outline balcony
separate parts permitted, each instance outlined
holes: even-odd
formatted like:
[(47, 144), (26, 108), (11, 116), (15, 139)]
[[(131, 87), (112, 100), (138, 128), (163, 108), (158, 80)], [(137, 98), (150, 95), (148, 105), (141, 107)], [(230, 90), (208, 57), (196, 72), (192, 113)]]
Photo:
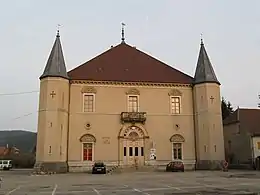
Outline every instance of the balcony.
[(124, 123), (142, 123), (144, 124), (146, 120), (146, 112), (122, 112), (121, 115), (121, 122)]

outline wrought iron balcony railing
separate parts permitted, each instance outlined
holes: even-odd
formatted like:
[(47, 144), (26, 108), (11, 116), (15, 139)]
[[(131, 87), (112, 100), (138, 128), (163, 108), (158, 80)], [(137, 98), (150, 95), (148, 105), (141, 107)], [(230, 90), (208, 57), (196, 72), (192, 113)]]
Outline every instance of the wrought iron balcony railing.
[(146, 119), (146, 112), (122, 112), (121, 115), (121, 122), (124, 123), (145, 123)]

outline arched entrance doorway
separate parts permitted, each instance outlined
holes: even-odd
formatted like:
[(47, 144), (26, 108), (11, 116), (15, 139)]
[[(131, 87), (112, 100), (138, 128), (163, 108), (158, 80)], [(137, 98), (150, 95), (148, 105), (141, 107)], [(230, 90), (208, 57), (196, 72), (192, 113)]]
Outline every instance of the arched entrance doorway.
[(144, 165), (145, 161), (145, 139), (148, 138), (147, 133), (147, 132), (140, 127), (134, 125), (123, 128), (120, 132), (119, 138), (121, 151), (120, 149), (120, 154), (123, 166), (124, 165)]

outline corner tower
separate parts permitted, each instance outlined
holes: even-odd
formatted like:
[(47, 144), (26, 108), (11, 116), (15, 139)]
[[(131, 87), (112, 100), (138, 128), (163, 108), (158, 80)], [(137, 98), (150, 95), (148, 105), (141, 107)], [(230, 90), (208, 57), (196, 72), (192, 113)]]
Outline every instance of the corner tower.
[(57, 172), (67, 172), (67, 149), (68, 121), (69, 99), (69, 80), (66, 69), (60, 38), (59, 32), (58, 30), (55, 41), (50, 54), (46, 65), (43, 73), (40, 77), (40, 91), (39, 104), (38, 121), (37, 140), (36, 157), (35, 170), (39, 172), (39, 169), (46, 171)]
[(198, 60), (194, 80), (193, 94), (194, 96), (194, 110), (195, 122), (196, 156), (197, 160), (196, 167), (198, 169), (220, 169), (220, 164), (224, 159), (224, 143), (223, 130), (222, 119), (221, 106), (220, 87), (220, 83), (217, 78), (208, 56), (202, 39), (201, 42)]

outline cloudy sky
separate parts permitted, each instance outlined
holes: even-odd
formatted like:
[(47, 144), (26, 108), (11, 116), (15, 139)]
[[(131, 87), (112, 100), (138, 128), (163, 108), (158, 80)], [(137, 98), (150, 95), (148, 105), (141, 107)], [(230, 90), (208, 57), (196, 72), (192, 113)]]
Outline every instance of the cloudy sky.
[[(39, 77), (43, 70), (54, 40), (58, 24), (61, 24), (61, 38), (68, 71), (69, 70), (86, 61), (106, 50), (112, 45), (120, 44), (121, 22), (126, 23), (126, 42), (172, 66), (194, 76), (199, 49), (200, 39), (200, 34), (203, 33), (203, 37), (206, 48), (219, 80), (222, 84), (222, 95), (236, 107), (256, 107), (258, 102), (258, 95), (260, 88), (258, 79), (260, 70), (260, 1), (256, 0), (219, 0), (215, 1), (203, 0), (163, 0), (159, 1), (143, 0), (133, 0), (129, 1), (117, 0), (109, 1), (71, 0), (44, 0), (40, 1), (34, 0), (19, 0), (5, 1), (1, 0), (0, 17), (1, 28), (0, 33), (0, 56), (1, 64), (0, 91), (1, 105), (0, 118), (0, 129), (24, 129), (36, 131), (38, 102)], [(11, 93), (30, 92), (25, 94), (11, 95)]]

